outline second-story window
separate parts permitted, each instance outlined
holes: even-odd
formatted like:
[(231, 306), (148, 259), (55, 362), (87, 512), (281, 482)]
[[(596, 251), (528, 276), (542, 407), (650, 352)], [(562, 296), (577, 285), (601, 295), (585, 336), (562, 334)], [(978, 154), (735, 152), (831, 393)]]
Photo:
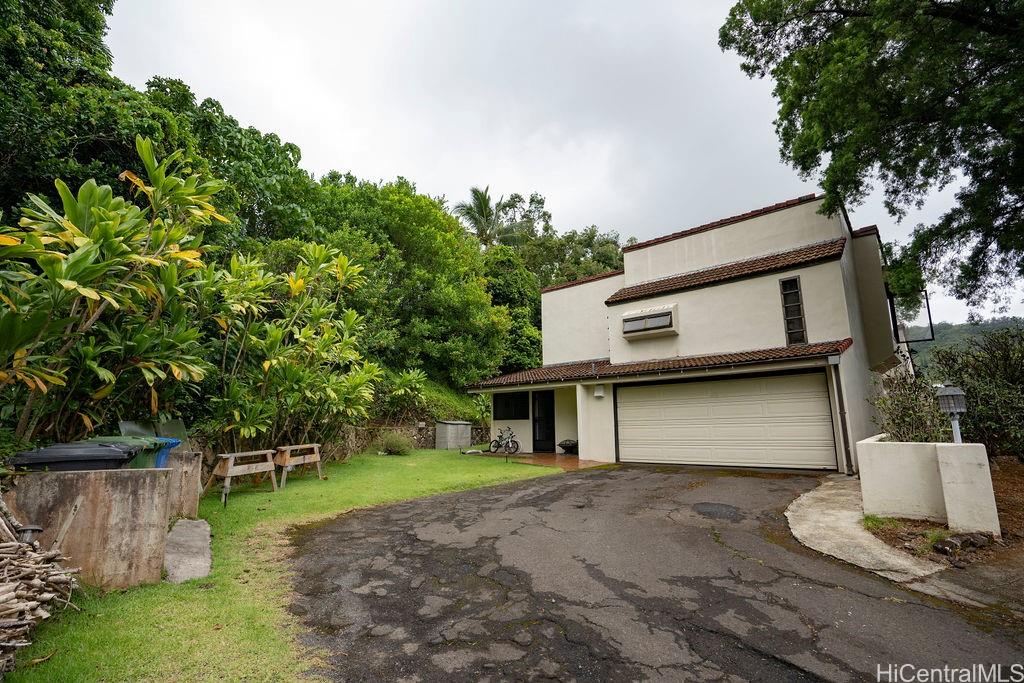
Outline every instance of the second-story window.
[(799, 278), (780, 279), (780, 285), (783, 307), (783, 313), (787, 345), (807, 343), (806, 329)]
[(623, 333), (626, 334), (670, 328), (672, 325), (672, 315), (670, 311), (664, 311), (646, 315), (627, 318), (623, 320)]

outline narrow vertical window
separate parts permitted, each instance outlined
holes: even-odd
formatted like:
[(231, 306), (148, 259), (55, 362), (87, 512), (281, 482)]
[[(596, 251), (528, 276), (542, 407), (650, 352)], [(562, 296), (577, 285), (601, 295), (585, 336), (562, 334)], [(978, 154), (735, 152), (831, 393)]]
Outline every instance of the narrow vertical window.
[(780, 286), (782, 298), (784, 323), (787, 341), (787, 345), (807, 343), (806, 329), (799, 278), (792, 278), (780, 280)]

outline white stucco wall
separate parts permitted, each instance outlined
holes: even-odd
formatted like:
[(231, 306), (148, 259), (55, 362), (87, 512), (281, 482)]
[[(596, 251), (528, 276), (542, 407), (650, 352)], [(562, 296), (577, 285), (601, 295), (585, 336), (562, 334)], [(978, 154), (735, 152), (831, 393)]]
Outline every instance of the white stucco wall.
[(615, 462), (615, 426), (613, 389), (611, 384), (599, 385), (604, 387), (604, 395), (601, 399), (594, 396), (595, 385), (578, 384), (576, 388), (578, 435), (580, 446), (580, 458), (604, 462)]
[[(837, 340), (852, 336), (839, 261), (833, 261), (803, 268), (610, 306), (608, 334), (611, 362), (616, 363), (786, 346), (779, 280), (799, 275), (809, 342)], [(628, 340), (623, 336), (621, 321), (623, 314), (642, 308), (677, 303), (680, 329), (678, 336)]]
[(868, 235), (852, 239), (847, 248), (852, 254), (853, 270), (855, 274), (857, 296), (864, 329), (864, 339), (868, 361), (871, 368), (881, 370), (888, 369), (899, 362), (895, 355), (896, 344), (893, 335), (888, 302), (886, 296), (879, 241), (875, 235)]
[(604, 302), (613, 293), (623, 287), (623, 275), (619, 274), (591, 282), (542, 293), (542, 348), (544, 365), (608, 357), (608, 309)]
[[(528, 453), (533, 451), (532, 430), (532, 393), (528, 402), (531, 419), (523, 420), (498, 420), (492, 419), (490, 428), (491, 434), (491, 440), (496, 439), (498, 432), (508, 426), (511, 426), (515, 434), (515, 438), (520, 444), (520, 452)], [(494, 406), (493, 397), (493, 393), (491, 396), (491, 402), (492, 416)]]
[(555, 435), (556, 452), (564, 452), (556, 445), (566, 439), (578, 439), (576, 390), (573, 386), (554, 389)]
[(822, 201), (817, 200), (730, 225), (717, 228), (624, 253), (625, 286), (667, 276), (701, 269), (801, 246), (845, 235), (841, 216), (826, 217), (816, 213)]
[[(876, 411), (870, 400), (875, 389), (873, 385), (875, 376), (870, 370), (869, 349), (861, 305), (857, 266), (853, 248), (848, 246), (839, 262), (844, 284), (843, 288), (851, 333), (854, 343), (841, 357), (839, 366), (845, 399), (851, 443), (855, 444), (877, 432)], [(858, 457), (856, 446), (851, 444), (852, 455), (855, 465)]]
[(857, 445), (861, 460), (860, 472), (863, 512), (869, 514), (946, 522), (951, 530), (958, 532), (984, 531), (1000, 537), (1000, 527), (985, 446), (977, 444), (886, 442), (883, 435), (876, 435), (860, 441)]

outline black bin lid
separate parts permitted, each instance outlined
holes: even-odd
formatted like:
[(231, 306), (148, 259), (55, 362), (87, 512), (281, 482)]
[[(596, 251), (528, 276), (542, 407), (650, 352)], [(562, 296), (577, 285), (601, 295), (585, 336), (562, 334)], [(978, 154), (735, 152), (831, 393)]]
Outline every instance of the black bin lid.
[(130, 445), (134, 452), (127, 451), (110, 444), (82, 443), (70, 443), (66, 444), (56, 444), (31, 451), (17, 452), (12, 458), (10, 463), (16, 466), (46, 463), (67, 462), (89, 460), (127, 460), (138, 450), (138, 446)]

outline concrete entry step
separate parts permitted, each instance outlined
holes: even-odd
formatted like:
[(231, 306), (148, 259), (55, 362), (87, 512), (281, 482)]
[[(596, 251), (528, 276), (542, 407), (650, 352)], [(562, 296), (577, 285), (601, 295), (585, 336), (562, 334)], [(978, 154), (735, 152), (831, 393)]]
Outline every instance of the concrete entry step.
[(176, 583), (208, 576), (211, 570), (212, 558), (210, 544), (210, 526), (206, 520), (197, 520), (179, 519), (168, 534), (164, 563), (168, 582)]

